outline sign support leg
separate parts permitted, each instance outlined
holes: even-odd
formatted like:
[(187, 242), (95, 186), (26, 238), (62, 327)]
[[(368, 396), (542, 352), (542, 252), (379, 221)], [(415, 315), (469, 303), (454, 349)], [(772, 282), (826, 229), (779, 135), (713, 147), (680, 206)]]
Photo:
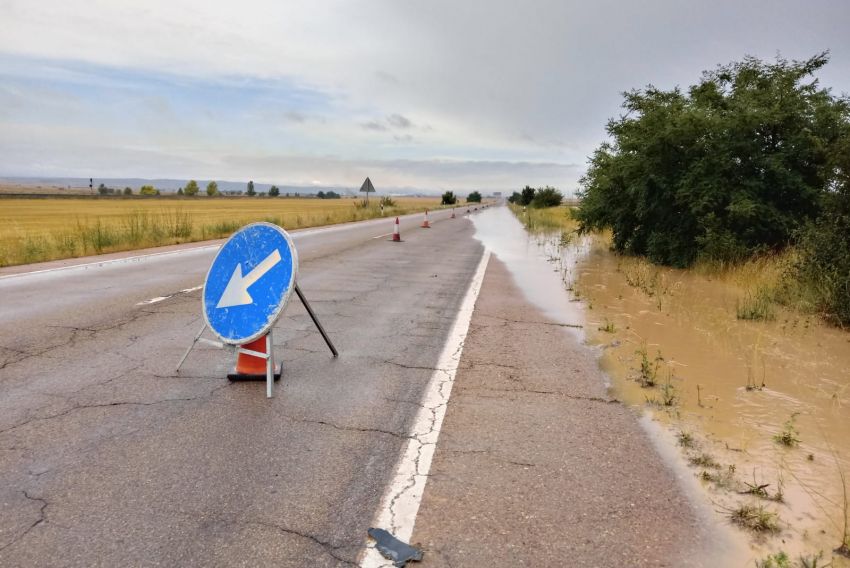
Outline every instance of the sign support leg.
[(185, 361), (191, 351), (197, 343), (203, 333), (207, 327), (206, 322), (201, 329), (196, 335), (193, 340), (191, 344), (180, 360), (176, 368), (176, 372), (180, 373), (179, 372), (182, 365)]
[(272, 398), (273, 391), (274, 373), (273, 341), (272, 334), (272, 329), (269, 330), (266, 336), (266, 346), (267, 358), (266, 360), (267, 398)]
[(334, 358), (338, 357), (338, 353), (336, 349), (306, 299), (304, 295), (297, 284), (295, 284), (294, 288), (297, 295), (309, 314), (312, 320), (317, 327), (332, 353)]

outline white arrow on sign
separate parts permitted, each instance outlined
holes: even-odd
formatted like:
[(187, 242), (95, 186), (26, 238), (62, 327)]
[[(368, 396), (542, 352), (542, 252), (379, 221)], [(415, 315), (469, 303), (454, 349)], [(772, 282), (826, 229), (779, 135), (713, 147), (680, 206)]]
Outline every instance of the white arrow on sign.
[(253, 299), (248, 292), (248, 288), (252, 285), (274, 266), (281, 261), (280, 251), (276, 249), (250, 271), (244, 278), (242, 274), (241, 262), (237, 265), (216, 307), (217, 308), (224, 308), (242, 305), (247, 305), (253, 303)]

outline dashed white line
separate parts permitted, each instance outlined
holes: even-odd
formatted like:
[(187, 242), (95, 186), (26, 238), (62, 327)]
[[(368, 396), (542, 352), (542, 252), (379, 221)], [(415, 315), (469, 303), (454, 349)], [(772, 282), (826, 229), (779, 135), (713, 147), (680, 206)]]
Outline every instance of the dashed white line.
[[(424, 394), (421, 407), (415, 418), (409, 441), (397, 465), (395, 475), (383, 497), (381, 505), (372, 526), (387, 530), (402, 541), (409, 542), (412, 535), (418, 511), (425, 488), (441, 428), (473, 312), (481, 287), (490, 256), (490, 251), (485, 251), (464, 298), (435, 370), (430, 379)], [(382, 557), (369, 542), (359, 565), (364, 568), (393, 567), (392, 563)]]
[(197, 286), (181, 290), (179, 292), (165, 296), (160, 296), (152, 298), (148, 300), (143, 301), (136, 304), (138, 306), (147, 305), (157, 303), (175, 296), (179, 294), (183, 294), (193, 292), (202, 289), (203, 285)]

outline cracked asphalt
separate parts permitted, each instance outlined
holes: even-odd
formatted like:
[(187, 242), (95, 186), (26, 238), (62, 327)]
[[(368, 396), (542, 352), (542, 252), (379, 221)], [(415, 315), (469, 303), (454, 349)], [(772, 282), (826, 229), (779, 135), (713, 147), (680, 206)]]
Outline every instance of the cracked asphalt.
[[(199, 345), (176, 375), (174, 367), (202, 323), (199, 286), (216, 251), (208, 247), (182, 247), (179, 253), (0, 279), (0, 566), (258, 566), (342, 566), (355, 564), (365, 544), (365, 536), (401, 452), (463, 295), (483, 252), (468, 219), (448, 220), (449, 212), (437, 212), (430, 230), (418, 229), (419, 217), (403, 220), (401, 245), (376, 237), (393, 230), (389, 220), (295, 234), (301, 260), (300, 285), (341, 353), (334, 361), (305, 311), (294, 299), (275, 329), (276, 353), (284, 363), (284, 376), (268, 401), (261, 383), (229, 383), (224, 377), (233, 363), (232, 353)], [(139, 304), (157, 296), (168, 298), (153, 304)]]
[(564, 324), (553, 322), (526, 300), (503, 263), (493, 257), (490, 262), (472, 320), (411, 541), (424, 547), (423, 567), (523, 566), (668, 567), (740, 565), (729, 560), (736, 551), (725, 530), (693, 505), (640, 426), (635, 412), (610, 396), (593, 351), (580, 344)]

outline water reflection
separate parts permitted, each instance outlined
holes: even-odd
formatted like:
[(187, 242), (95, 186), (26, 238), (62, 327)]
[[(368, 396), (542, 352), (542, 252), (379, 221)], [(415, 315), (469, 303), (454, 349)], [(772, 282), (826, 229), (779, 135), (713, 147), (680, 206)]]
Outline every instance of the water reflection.
[[(548, 239), (539, 239), (528, 234), (523, 226), (506, 206), (486, 209), (470, 217), (475, 225), (475, 236), (504, 263), (529, 301), (538, 307), (553, 321), (564, 324), (582, 324), (584, 317), (580, 302), (575, 301), (564, 289), (570, 287), (574, 276), (573, 267), (586, 249), (586, 245), (560, 247)], [(568, 328), (582, 340), (584, 335), (581, 329)]]

